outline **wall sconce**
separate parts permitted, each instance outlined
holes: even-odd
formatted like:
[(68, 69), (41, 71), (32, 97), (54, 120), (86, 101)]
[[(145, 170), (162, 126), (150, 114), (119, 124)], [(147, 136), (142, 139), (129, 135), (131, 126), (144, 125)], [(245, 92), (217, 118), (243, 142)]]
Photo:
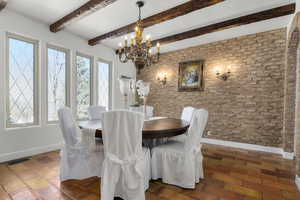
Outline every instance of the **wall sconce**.
[(167, 81), (167, 73), (159, 73), (157, 76), (157, 81), (163, 85), (166, 85)]
[(225, 81), (231, 76), (231, 66), (228, 66), (227, 68), (227, 72), (226, 72), (222, 74), (221, 75), (220, 70), (217, 66), (216, 71), (216, 75), (218, 79)]

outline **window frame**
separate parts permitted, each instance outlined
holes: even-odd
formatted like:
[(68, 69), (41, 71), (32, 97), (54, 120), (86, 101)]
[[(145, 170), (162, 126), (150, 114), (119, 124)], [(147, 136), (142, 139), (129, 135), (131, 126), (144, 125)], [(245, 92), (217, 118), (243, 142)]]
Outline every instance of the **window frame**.
[(75, 93), (74, 91), (75, 97), (75, 113), (76, 119), (80, 121), (81, 120), (86, 120), (89, 118), (79, 118), (77, 114), (78, 114), (78, 109), (77, 92), (78, 88), (77, 77), (77, 70), (78, 72), (77, 65), (77, 56), (90, 59), (90, 92), (89, 90), (90, 96), (90, 100), (89, 104), (90, 106), (93, 105), (94, 101), (93, 100), (95, 95), (93, 91), (94, 91), (94, 77), (93, 79), (94, 75), (94, 57), (80, 52), (78, 51), (76, 51), (75, 58), (75, 70), (74, 85)]
[(46, 120), (47, 124), (57, 124), (58, 122), (58, 120), (49, 120), (49, 112), (48, 114), (49, 108), (49, 83), (49, 79), (48, 75), (49, 71), (49, 65), (48, 67), (49, 62), (48, 53), (48, 49), (51, 49), (63, 52), (66, 54), (66, 60), (65, 79), (65, 89), (66, 87), (65, 94), (65, 106), (70, 107), (71, 107), (71, 94), (70, 96), (71, 88), (71, 52), (69, 49), (47, 43), (46, 46)]
[[(40, 109), (39, 105), (40, 101), (39, 96), (40, 81), (39, 77), (40, 71), (40, 65), (39, 61), (40, 61), (39, 55), (40, 44), (39, 40), (36, 40), (31, 38), (16, 34), (8, 32), (6, 32), (6, 46), (5, 50), (6, 56), (6, 65), (5, 70), (6, 78), (5, 92), (6, 96), (5, 109), (6, 107), (5, 116), (5, 127), (9, 129), (12, 128), (28, 127), (39, 126), (40, 124)], [(12, 124), (8, 122), (8, 121), (10, 114), (10, 91), (9, 87), (10, 75), (10, 44), (9, 39), (13, 39), (21, 41), (32, 44), (34, 48), (34, 55), (33, 62), (34, 60), (33, 73), (33, 121), (32, 123)]]
[(95, 104), (98, 105), (99, 105), (99, 76), (98, 78), (99, 69), (98, 62), (100, 62), (105, 63), (109, 65), (109, 84), (108, 82), (109, 86), (108, 103), (108, 110), (111, 110), (112, 108), (112, 67), (113, 65), (111, 61), (108, 61), (101, 58), (98, 58), (96, 61), (96, 71), (95, 69), (96, 77), (96, 100)]

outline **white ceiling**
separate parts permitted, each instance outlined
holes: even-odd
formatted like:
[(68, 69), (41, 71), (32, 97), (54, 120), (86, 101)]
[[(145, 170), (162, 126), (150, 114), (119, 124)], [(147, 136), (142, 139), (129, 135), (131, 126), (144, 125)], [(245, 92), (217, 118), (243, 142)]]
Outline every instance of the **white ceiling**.
[[(145, 30), (145, 34), (150, 34), (153, 39), (159, 38), (214, 23), (256, 12), (295, 2), (295, 0), (226, 0), (225, 2), (197, 11), (188, 14), (150, 27)], [(69, 31), (86, 39), (90, 39), (96, 36), (106, 33), (115, 29), (134, 22), (137, 20), (138, 11), (135, 4), (136, 0), (119, 0), (105, 8), (100, 10), (73, 23), (66, 28)], [(9, 0), (8, 9), (42, 22), (49, 25), (88, 1), (89, 0), (53, 0), (49, 1), (41, 0)], [(246, 34), (271, 30), (277, 28), (286, 27), (290, 18), (287, 16), (226, 30), (176, 42), (162, 47), (162, 52), (179, 49), (215, 41), (234, 37)], [(142, 10), (142, 17), (144, 18), (171, 8), (188, 1), (189, 0), (145, 0), (146, 3)], [(117, 48), (118, 43), (123, 40), (123, 36), (115, 39), (109, 39), (102, 41), (102, 44), (113, 48)]]

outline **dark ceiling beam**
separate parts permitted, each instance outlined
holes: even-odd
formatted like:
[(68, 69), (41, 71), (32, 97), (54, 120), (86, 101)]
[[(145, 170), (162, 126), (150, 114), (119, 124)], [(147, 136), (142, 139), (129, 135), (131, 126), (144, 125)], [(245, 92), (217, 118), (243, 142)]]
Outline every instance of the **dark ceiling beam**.
[(259, 12), (244, 16), (232, 19), (218, 23), (198, 28), (177, 34), (169, 36), (152, 41), (153, 46), (154, 45), (159, 42), (162, 45), (174, 42), (199, 36), (214, 32), (220, 31), (231, 28), (262, 21), (292, 14), (295, 12), (295, 4), (290, 4), (288, 5), (287, 5)]
[(7, 5), (7, 0), (0, 0), (0, 11), (4, 9)]
[[(167, 10), (151, 16), (146, 18), (142, 20), (142, 24), (144, 28), (146, 28), (175, 18), (181, 16), (185, 15), (194, 11), (202, 9), (216, 4), (224, 1), (226, 0), (191, 0), (186, 3), (177, 6)], [(93, 46), (97, 44), (102, 40), (109, 38), (113, 38), (117, 37), (133, 32), (136, 25), (136, 21), (134, 23), (127, 25), (110, 32), (104, 34), (89, 40), (89, 45)]]
[(50, 31), (55, 33), (61, 30), (67, 25), (73, 21), (74, 21), (79, 18), (87, 15), (92, 13), (113, 3), (118, 0), (90, 0), (79, 8), (75, 10), (69, 14), (60, 19), (54, 23), (50, 25)]

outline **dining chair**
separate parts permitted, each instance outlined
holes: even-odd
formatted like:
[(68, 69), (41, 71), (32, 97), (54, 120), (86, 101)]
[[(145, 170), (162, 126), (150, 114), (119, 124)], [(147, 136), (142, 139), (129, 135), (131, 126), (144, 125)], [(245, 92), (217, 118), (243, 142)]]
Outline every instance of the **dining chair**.
[[(101, 120), (101, 113), (106, 112), (106, 107), (102, 106), (90, 106), (88, 109), (88, 114), (89, 120)], [(96, 142), (99, 144), (103, 144), (103, 142), (102, 138), (100, 138), (96, 137)]]
[[(147, 118), (152, 118), (154, 115), (154, 107), (152, 106), (146, 105), (146, 112)], [(142, 105), (140, 106), (133, 106), (129, 108), (130, 111), (139, 112), (143, 113), (144, 111), (144, 106)]]
[[(184, 107), (184, 108), (181, 114), (181, 119), (186, 121), (190, 123), (194, 112), (196, 109), (196, 108), (189, 106), (188, 107)], [(169, 138), (169, 140), (173, 140), (177, 141), (184, 142), (185, 138), (186, 140), (186, 135), (187, 133), (180, 135)]]
[(142, 147), (142, 132), (144, 117), (142, 113), (122, 110), (114, 111), (102, 113), (102, 130), (103, 136), (105, 157), (103, 167), (101, 185), (101, 200), (113, 200), (114, 196), (119, 197), (125, 200), (145, 200), (145, 191), (149, 186), (149, 181), (151, 177), (150, 160), (150, 149)]
[(60, 180), (63, 181), (71, 179), (83, 179), (95, 176), (101, 176), (101, 165), (104, 159), (104, 152), (100, 150), (96, 151), (91, 151), (88, 145), (84, 144), (81, 139), (81, 131), (78, 126), (73, 117), (71, 109), (67, 107), (64, 107), (58, 110), (59, 125), (63, 135), (64, 143), (60, 153), (61, 158), (60, 165)]
[(101, 120), (101, 113), (106, 111), (106, 107), (102, 106), (90, 106), (88, 109), (88, 114), (89, 120)]
[(189, 126), (187, 137), (184, 142), (176, 141), (171, 140), (164, 144), (157, 146), (153, 148), (151, 153), (152, 157), (151, 159), (152, 179), (157, 179), (161, 178), (164, 183), (175, 185), (185, 188), (195, 188), (195, 184), (199, 182), (200, 178), (204, 178), (203, 168), (202, 163), (203, 157), (201, 151), (201, 145), (200, 141), (206, 126), (208, 117), (208, 112), (204, 109), (200, 109), (195, 111), (194, 112), (190, 127)]
[(147, 106), (146, 104), (146, 113), (148, 118), (150, 118), (154, 116), (154, 107), (152, 106)]
[(193, 114), (196, 109), (196, 108), (188, 106), (189, 107), (184, 107), (184, 108), (181, 114), (181, 119), (187, 121), (187, 122), (191, 122)]

